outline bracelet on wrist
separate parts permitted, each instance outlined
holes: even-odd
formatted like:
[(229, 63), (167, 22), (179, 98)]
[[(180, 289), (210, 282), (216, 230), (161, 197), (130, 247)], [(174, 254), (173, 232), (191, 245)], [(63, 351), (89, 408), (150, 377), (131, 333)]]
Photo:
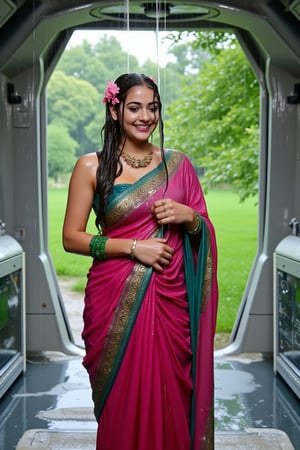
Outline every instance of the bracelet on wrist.
[(201, 219), (199, 214), (195, 212), (195, 221), (193, 222), (196, 222), (192, 229), (186, 228), (188, 233), (191, 235), (196, 235), (200, 233), (202, 226), (202, 224)]
[(98, 234), (98, 235), (93, 236), (89, 244), (90, 256), (102, 260), (106, 259), (105, 248), (106, 241), (109, 239), (107, 236), (103, 236)]
[(132, 241), (130, 255), (132, 260), (133, 259), (135, 258), (135, 251), (137, 244), (137, 239), (133, 239)]

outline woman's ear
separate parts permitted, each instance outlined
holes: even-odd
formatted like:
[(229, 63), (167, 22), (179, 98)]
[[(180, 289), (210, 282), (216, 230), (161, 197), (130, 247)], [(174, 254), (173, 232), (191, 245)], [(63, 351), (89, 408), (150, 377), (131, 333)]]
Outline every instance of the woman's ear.
[(113, 119), (113, 120), (117, 121), (115, 120), (118, 120), (118, 117), (116, 109), (114, 105), (110, 105), (110, 112)]

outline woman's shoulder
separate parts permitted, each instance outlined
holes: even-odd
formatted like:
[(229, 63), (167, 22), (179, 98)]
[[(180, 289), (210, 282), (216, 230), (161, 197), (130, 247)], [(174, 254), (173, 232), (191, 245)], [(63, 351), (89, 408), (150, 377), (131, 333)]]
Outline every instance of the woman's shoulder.
[(165, 151), (165, 154), (182, 156), (186, 157), (185, 153), (184, 153), (180, 150), (172, 148), (167, 148), (163, 151)]
[(177, 149), (173, 149), (167, 148), (169, 149), (165, 149), (166, 160), (168, 161), (168, 165), (173, 163), (175, 165), (179, 168), (179, 167), (183, 170), (191, 170), (189, 169), (195, 170), (193, 165), (188, 155), (187, 155), (182, 151)]
[(94, 153), (90, 153), (86, 154), (83, 155), (78, 158), (73, 171), (73, 176), (81, 178), (86, 180), (90, 180), (93, 184), (94, 182), (98, 166), (98, 159), (97, 154), (95, 151)]
[(174, 158), (181, 161), (189, 161), (189, 159), (187, 155), (182, 151), (177, 149), (169, 148), (168, 148), (164, 150), (165, 152), (165, 154), (168, 159), (173, 158), (174, 160)]
[(77, 161), (76, 166), (79, 167), (89, 169), (93, 168), (98, 167), (98, 153), (96, 152), (92, 152), (94, 153), (88, 153), (81, 156), (79, 158)]
[(78, 161), (79, 161), (83, 164), (88, 164), (95, 163), (95, 161), (98, 165), (98, 152), (90, 152), (92, 153), (87, 153), (79, 157)]

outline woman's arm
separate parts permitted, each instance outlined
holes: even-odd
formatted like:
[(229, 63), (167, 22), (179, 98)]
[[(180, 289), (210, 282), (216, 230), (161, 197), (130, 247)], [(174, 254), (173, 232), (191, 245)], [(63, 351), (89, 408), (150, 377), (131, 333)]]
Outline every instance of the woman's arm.
[(63, 227), (63, 246), (66, 251), (85, 255), (89, 255), (89, 244), (93, 235), (86, 232), (86, 228), (89, 216), (91, 211), (95, 188), (98, 160), (96, 154), (88, 154), (80, 158), (75, 165), (70, 181), (69, 186), (68, 197), (65, 216)]
[[(96, 175), (98, 164), (98, 159), (96, 154), (89, 154), (83, 156), (77, 161), (70, 180), (67, 204), (63, 228), (63, 245), (65, 250), (69, 252), (85, 255), (90, 255), (90, 242), (94, 235), (86, 232), (86, 229), (93, 202), (96, 184)], [(165, 239), (156, 238), (138, 241), (134, 250), (134, 254), (132, 254), (132, 249), (133, 239), (115, 239), (109, 238), (105, 244), (105, 255), (107, 258), (124, 256), (129, 257), (133, 256), (145, 264), (151, 266), (156, 270), (161, 272), (164, 266), (168, 265), (173, 256), (173, 249), (168, 246)]]

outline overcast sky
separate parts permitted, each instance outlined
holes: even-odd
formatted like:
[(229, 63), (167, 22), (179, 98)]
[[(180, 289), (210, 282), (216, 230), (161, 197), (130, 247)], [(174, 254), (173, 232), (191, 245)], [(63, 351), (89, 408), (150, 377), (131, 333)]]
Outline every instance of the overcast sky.
[(78, 45), (85, 39), (92, 44), (94, 44), (105, 34), (109, 36), (115, 36), (119, 41), (124, 51), (137, 57), (137, 58), (141, 64), (148, 58), (162, 67), (172, 59), (167, 55), (167, 51), (171, 43), (169, 40), (163, 39), (169, 32), (160, 32), (157, 39), (155, 31), (126, 31), (104, 30), (79, 30), (74, 32), (68, 44), (68, 47)]

